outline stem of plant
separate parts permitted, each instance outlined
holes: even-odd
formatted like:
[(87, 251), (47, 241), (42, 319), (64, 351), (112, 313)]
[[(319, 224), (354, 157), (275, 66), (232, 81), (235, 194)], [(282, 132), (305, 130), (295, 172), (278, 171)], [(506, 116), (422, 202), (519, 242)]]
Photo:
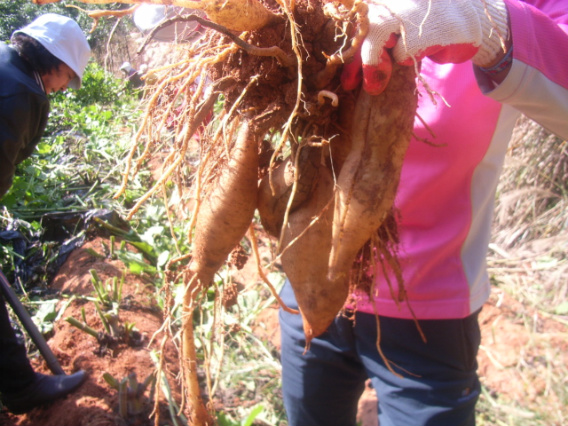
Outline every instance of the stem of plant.
[(90, 335), (94, 337), (98, 340), (99, 337), (97, 332), (86, 324), (82, 323), (79, 321), (72, 317), (67, 317), (65, 320), (82, 331), (83, 331)]
[(109, 323), (107, 319), (103, 313), (98, 303), (96, 302), (94, 302), (96, 310), (107, 333), (110, 335), (112, 335), (112, 331), (110, 327)]
[(119, 414), (123, 419), (127, 419), (128, 415), (128, 391), (127, 378), (123, 378), (119, 385)]

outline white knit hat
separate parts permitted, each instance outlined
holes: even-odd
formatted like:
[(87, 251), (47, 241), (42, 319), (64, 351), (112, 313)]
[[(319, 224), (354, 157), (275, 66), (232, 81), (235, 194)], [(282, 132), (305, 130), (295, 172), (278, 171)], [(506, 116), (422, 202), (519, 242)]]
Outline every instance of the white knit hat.
[(13, 34), (22, 33), (35, 39), (52, 54), (71, 68), (76, 73), (77, 77), (70, 81), (68, 85), (70, 88), (79, 89), (81, 85), (82, 76), (90, 56), (91, 51), (85, 35), (79, 26), (74, 20), (67, 17), (52, 13), (48, 13), (40, 16), (26, 26), (18, 30)]

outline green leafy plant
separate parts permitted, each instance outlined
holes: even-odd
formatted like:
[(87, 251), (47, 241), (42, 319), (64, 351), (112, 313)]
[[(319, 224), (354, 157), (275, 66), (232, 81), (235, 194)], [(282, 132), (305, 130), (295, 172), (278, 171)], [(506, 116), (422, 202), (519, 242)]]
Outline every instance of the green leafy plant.
[(241, 421), (236, 422), (227, 417), (224, 413), (218, 413), (217, 418), (219, 426), (251, 426), (256, 418), (262, 413), (264, 409), (263, 405), (259, 404), (252, 408), (249, 415)]
[(148, 399), (145, 395), (147, 389), (153, 389), (156, 380), (154, 374), (149, 375), (144, 381), (139, 383), (137, 380), (136, 373), (132, 372), (126, 377), (119, 381), (106, 371), (103, 375), (104, 380), (113, 388), (118, 391), (119, 397), (119, 415), (125, 420), (132, 416), (136, 416), (143, 413)]
[(75, 327), (88, 334), (96, 338), (101, 346), (113, 346), (121, 342), (131, 345), (136, 345), (140, 343), (140, 336), (135, 327), (135, 323), (126, 322), (122, 324), (119, 317), (119, 310), (122, 297), (122, 288), (124, 281), (124, 276), (119, 280), (116, 276), (103, 283), (95, 269), (90, 269), (91, 282), (95, 291), (96, 298), (93, 301), (97, 315), (98, 315), (104, 328), (104, 332), (98, 332), (88, 325), (84, 307), (81, 309), (82, 317), (82, 322), (72, 317), (67, 317), (66, 321)]
[(92, 284), (97, 296), (98, 302), (107, 310), (112, 310), (117, 312), (122, 299), (122, 290), (124, 282), (124, 274), (119, 281), (118, 276), (108, 280), (104, 284), (99, 277), (97, 271), (93, 269), (90, 270)]
[[(50, 115), (45, 135), (37, 146), (34, 155), (19, 165), (11, 189), (0, 201), (15, 216), (29, 220), (39, 220), (44, 213), (58, 211), (83, 211), (95, 208), (106, 208), (120, 212), (124, 211), (124, 205), (112, 198), (122, 179), (117, 158), (123, 158), (129, 149), (130, 137), (129, 128), (133, 132), (138, 109), (136, 96), (121, 89), (123, 82), (106, 73), (100, 66), (93, 63), (88, 66), (84, 76), (82, 89), (73, 93), (59, 93), (52, 98)], [(142, 183), (141, 191), (145, 189)]]
[(95, 330), (89, 326), (88, 325), (85, 316), (85, 312), (83, 307), (82, 312), (83, 322), (81, 322), (76, 319), (72, 317), (68, 317), (64, 319), (72, 325), (84, 332), (94, 337), (97, 341), (101, 342), (101, 335)]

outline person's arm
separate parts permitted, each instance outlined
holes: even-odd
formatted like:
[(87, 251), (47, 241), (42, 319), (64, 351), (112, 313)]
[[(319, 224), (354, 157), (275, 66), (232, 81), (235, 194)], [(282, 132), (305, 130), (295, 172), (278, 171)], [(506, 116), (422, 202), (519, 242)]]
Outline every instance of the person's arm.
[(513, 59), (513, 45), (512, 38), (505, 41), (505, 49), (499, 52), (494, 61), (486, 66), (485, 68), (477, 67), (486, 77), (486, 78), (496, 86), (503, 82), (507, 76), (511, 68)]
[(31, 155), (45, 129), (49, 107), (47, 101), (38, 100), (37, 95), (31, 94), (21, 94), (0, 99), (0, 198), (8, 191), (12, 183), (16, 167), (20, 162)]
[(515, 0), (506, 0), (509, 17), (513, 59), (509, 67), (497, 80), (476, 69), (476, 75), (479, 86), (486, 95), (498, 101), (512, 106), (560, 137), (568, 139), (568, 54), (568, 3), (564, 0), (545, 1), (539, 0), (530, 0), (523, 2)]
[(362, 43), (360, 60), (344, 66), (342, 77), (342, 86), (347, 90), (351, 90), (358, 86), (362, 78), (363, 89), (372, 95), (379, 95), (389, 83), (393, 60), (402, 65), (414, 66), (426, 57), (438, 63), (459, 63), (470, 61), (479, 67), (491, 67), (506, 50), (505, 44), (509, 41), (509, 30), (507, 8), (504, 0), (390, 0), (378, 3), (368, 1), (367, 6), (368, 32)]

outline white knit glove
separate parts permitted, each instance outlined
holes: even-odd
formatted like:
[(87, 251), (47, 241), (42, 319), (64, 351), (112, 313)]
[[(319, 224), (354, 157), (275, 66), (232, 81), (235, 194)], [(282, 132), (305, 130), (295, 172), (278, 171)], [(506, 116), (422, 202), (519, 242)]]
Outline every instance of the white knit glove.
[[(438, 63), (460, 63), (471, 59), (474, 64), (481, 66), (491, 66), (503, 48), (501, 42), (508, 38), (508, 13), (503, 0), (366, 0), (369, 7), (368, 17), (370, 22), (369, 31), (361, 47), (361, 53), (364, 89), (373, 94), (378, 94), (386, 87), (392, 67), (390, 57), (384, 50), (392, 47), (392, 55), (399, 64), (411, 65), (427, 56)], [(353, 70), (347, 70), (348, 76), (343, 78), (344, 88), (356, 82), (348, 80), (354, 78)]]

